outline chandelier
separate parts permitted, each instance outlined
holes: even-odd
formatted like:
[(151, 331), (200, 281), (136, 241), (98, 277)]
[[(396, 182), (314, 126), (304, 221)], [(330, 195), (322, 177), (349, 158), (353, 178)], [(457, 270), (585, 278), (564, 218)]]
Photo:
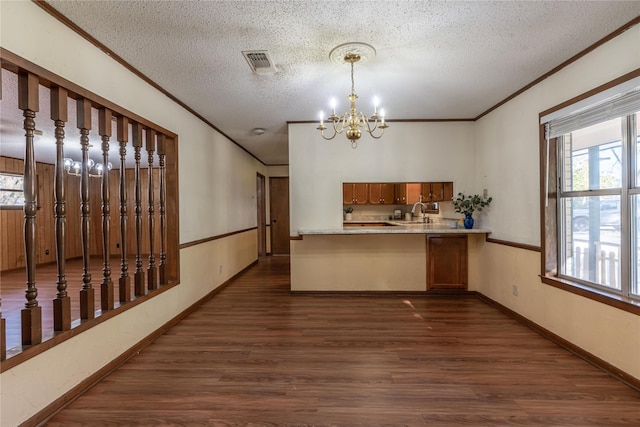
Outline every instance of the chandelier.
[[(341, 116), (336, 115), (335, 110), (335, 99), (331, 104), (332, 110), (331, 115), (325, 120), (332, 125), (333, 133), (331, 136), (326, 136), (324, 132), (328, 127), (324, 125), (324, 113), (320, 111), (320, 123), (317, 128), (325, 140), (332, 140), (337, 134), (341, 134), (346, 131), (346, 136), (351, 142), (353, 148), (357, 148), (357, 142), (360, 138), (363, 130), (370, 134), (374, 139), (378, 139), (382, 137), (385, 129), (390, 126), (385, 123), (384, 110), (382, 109), (378, 110), (377, 99), (374, 103), (375, 107), (374, 112), (368, 119), (363, 112), (357, 112), (356, 107), (356, 100), (358, 97), (354, 89), (354, 64), (361, 61), (364, 62), (375, 55), (375, 49), (370, 45), (363, 43), (348, 43), (335, 47), (330, 54), (330, 58), (337, 63), (349, 63), (351, 67), (351, 94), (347, 96), (350, 102), (350, 110)], [(378, 134), (374, 133), (379, 130)]]
[[(64, 158), (63, 161), (64, 170), (70, 175), (77, 176), (81, 176), (82, 163), (74, 160), (70, 158)], [(88, 171), (90, 177), (102, 177), (104, 167), (103, 163), (96, 163), (91, 159), (89, 159), (87, 165)], [(108, 171), (112, 169), (112, 163), (108, 162), (107, 167)]]

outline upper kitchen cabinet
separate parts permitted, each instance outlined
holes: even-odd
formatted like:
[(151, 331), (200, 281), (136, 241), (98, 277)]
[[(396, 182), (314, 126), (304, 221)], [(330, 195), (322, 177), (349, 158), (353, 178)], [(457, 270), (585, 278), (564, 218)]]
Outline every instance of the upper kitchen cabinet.
[(394, 196), (395, 190), (395, 185), (391, 183), (368, 183), (369, 195), (368, 197), (370, 205), (391, 205), (395, 204), (395, 200)]
[(448, 201), (452, 200), (453, 196), (453, 182), (434, 182), (430, 183), (422, 183), (422, 189), (423, 201), (428, 202), (435, 202)]
[(368, 203), (368, 195), (369, 184), (365, 183), (343, 183), (343, 204), (348, 205), (363, 205)]
[(394, 183), (395, 197), (395, 204), (401, 205), (405, 205), (412, 204), (418, 202), (421, 192), (421, 183)]

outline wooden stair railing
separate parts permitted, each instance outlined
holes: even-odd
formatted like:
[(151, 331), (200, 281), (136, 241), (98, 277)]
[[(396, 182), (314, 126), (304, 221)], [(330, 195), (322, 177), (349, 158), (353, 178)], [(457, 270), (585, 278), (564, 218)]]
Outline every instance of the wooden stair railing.
[(127, 247), (127, 197), (126, 174), (126, 145), (128, 141), (129, 127), (129, 119), (123, 116), (117, 117), (117, 138), (119, 142), (120, 167), (119, 176), (120, 222), (121, 273), (119, 280), (119, 300), (121, 304), (131, 301), (131, 295), (130, 280), (128, 272)]
[(110, 138), (112, 134), (112, 114), (111, 110), (101, 106), (98, 113), (99, 125), (99, 134), (102, 138), (102, 172), (101, 176), (102, 222), (102, 239), (103, 261), (103, 279), (101, 285), (101, 310), (106, 311), (114, 309), (114, 292), (113, 283), (111, 278), (110, 257), (110, 207), (109, 168), (108, 169), (109, 160)]
[(68, 94), (66, 90), (59, 87), (50, 89), (51, 111), (51, 119), (55, 122), (56, 156), (54, 186), (55, 239), (56, 249), (57, 281), (56, 280), (57, 292), (56, 297), (53, 301), (54, 323), (54, 331), (64, 331), (71, 329), (71, 300), (67, 291), (67, 283), (65, 270), (66, 254), (65, 250), (66, 236), (66, 210), (64, 168), (64, 152), (65, 124), (68, 120)]
[(35, 115), (39, 108), (39, 80), (37, 76), (25, 71), (20, 71), (18, 75), (18, 99), (19, 109), (23, 110), (25, 135), (24, 182), (24, 232), (26, 275), (25, 306), (21, 312), (22, 334), (22, 345), (35, 345), (42, 341), (42, 308), (38, 305), (35, 274), (36, 258), (36, 215), (37, 211), (36, 188), (36, 169), (34, 147)]
[[(7, 340), (7, 327), (13, 328), (13, 317), (7, 318), (7, 297), (0, 299), (0, 360), (9, 360), (27, 348), (41, 343), (44, 336), (52, 338), (51, 332), (64, 332), (72, 329), (72, 308), (74, 303), (79, 305), (82, 323), (116, 307), (111, 255), (118, 249), (121, 263), (117, 290), (120, 306), (132, 301), (132, 288), (136, 296), (143, 296), (161, 287), (179, 282), (177, 220), (178, 209), (176, 180), (177, 168), (176, 160), (177, 148), (174, 134), (114, 104), (5, 51), (0, 48), (2, 70), (17, 76), (17, 104), (23, 115), (24, 145), (23, 175), (24, 189), (24, 234), (15, 239), (14, 245), (20, 247), (24, 244), (24, 260), (13, 267), (25, 266), (25, 303), (20, 312), (20, 341)], [(55, 162), (52, 168), (45, 163), (36, 163), (36, 114), (39, 110), (40, 90), (49, 90), (51, 127), (55, 138)], [(44, 322), (36, 284), (37, 262), (47, 262), (49, 243), (55, 247), (55, 278), (39, 279), (39, 286), (51, 293), (46, 297), (52, 304), (52, 318)], [(73, 145), (66, 141), (66, 128), (69, 124), (69, 102), (75, 102), (77, 113), (75, 126), (79, 129), (81, 167), (69, 169), (65, 155)], [(101, 145), (101, 173), (90, 167), (92, 118), (96, 111)], [(82, 260), (80, 298), (75, 301), (69, 293), (70, 285), (80, 281), (78, 272), (70, 279), (66, 259), (81, 255)], [(100, 289), (100, 308), (96, 311), (96, 292), (92, 284), (91, 255), (97, 256), (101, 249), (102, 275)], [(112, 177), (108, 167), (114, 131), (119, 145), (119, 172), (113, 171)], [(119, 186), (119, 217), (111, 216), (111, 195)], [(135, 243), (135, 278), (129, 274), (129, 256)], [(129, 139), (133, 147), (134, 167), (127, 172), (127, 160)], [(148, 159), (147, 169), (141, 172), (141, 151), (144, 143)], [(135, 227), (128, 227), (128, 212), (135, 210)], [(143, 255), (148, 251), (147, 278), (143, 269)], [(79, 198), (76, 191), (68, 191), (70, 181), (79, 186)], [(134, 191), (136, 200), (128, 207), (128, 193)], [(100, 174), (100, 187), (90, 180)], [(148, 191), (148, 202), (143, 200), (143, 191)], [(144, 207), (148, 212), (148, 217), (142, 214)], [(0, 100), (3, 94), (0, 80)], [(148, 225), (149, 241), (145, 236)], [(117, 226), (119, 233), (111, 234)], [(15, 62), (6, 61), (9, 55)], [(148, 173), (147, 180), (143, 180), (144, 173)], [(2, 299), (6, 304), (2, 313)], [(80, 178), (69, 178), (68, 173)]]

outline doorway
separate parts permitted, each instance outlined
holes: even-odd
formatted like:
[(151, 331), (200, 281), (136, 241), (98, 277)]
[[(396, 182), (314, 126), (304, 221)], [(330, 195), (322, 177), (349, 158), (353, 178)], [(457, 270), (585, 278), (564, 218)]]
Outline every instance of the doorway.
[(257, 173), (256, 181), (257, 225), (257, 240), (258, 258), (266, 257), (266, 215), (265, 176)]
[(289, 177), (271, 177), (269, 180), (270, 202), (271, 234), (271, 251), (272, 255), (290, 255), (290, 249), (289, 211)]

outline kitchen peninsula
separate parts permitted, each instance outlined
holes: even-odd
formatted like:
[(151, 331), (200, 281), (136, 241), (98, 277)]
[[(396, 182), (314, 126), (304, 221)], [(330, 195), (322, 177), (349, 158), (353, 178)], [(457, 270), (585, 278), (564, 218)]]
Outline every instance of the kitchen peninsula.
[(298, 229), (300, 239), (290, 242), (295, 248), (297, 262), (291, 265), (292, 291), (390, 291), (417, 292), (451, 290), (468, 290), (468, 270), (476, 268), (474, 255), (490, 230), (450, 228), (449, 222), (428, 224), (399, 221), (370, 221), (376, 225), (369, 225), (362, 221), (356, 221), (367, 226), (352, 226), (347, 223), (343, 227), (332, 229)]

